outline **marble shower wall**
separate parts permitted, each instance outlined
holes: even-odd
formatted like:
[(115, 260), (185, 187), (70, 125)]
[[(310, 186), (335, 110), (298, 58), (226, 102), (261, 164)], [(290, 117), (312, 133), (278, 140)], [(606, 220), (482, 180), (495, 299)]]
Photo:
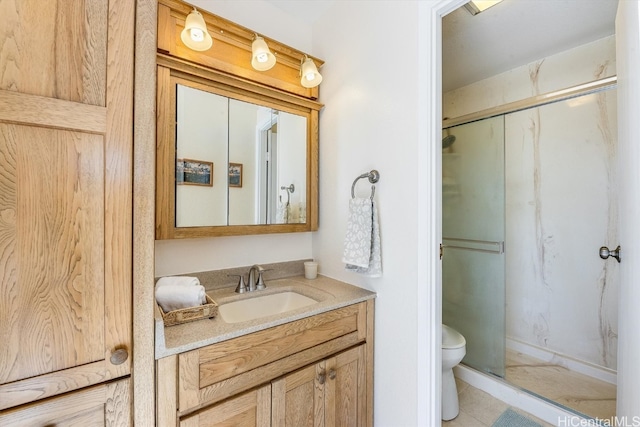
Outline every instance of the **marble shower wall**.
[(617, 207), (615, 163), (617, 134), (616, 129), (616, 90), (610, 90), (542, 107), (510, 114), (505, 117), (506, 247), (506, 316), (508, 337), (591, 363), (615, 369), (617, 352), (617, 290), (619, 266), (615, 260), (601, 260), (597, 250), (604, 245), (615, 248), (617, 244)]
[(443, 94), (443, 118), (454, 118), (528, 98), (539, 94), (551, 92), (589, 82), (599, 79), (616, 75), (615, 60), (615, 36), (610, 36), (568, 51), (562, 52), (469, 85)]
[[(506, 320), (507, 336), (518, 341), (612, 369), (616, 369), (617, 327), (617, 263), (611, 260), (603, 261), (598, 257), (598, 248), (603, 245), (615, 248), (617, 232), (617, 198), (615, 192), (616, 101), (614, 89), (564, 102), (510, 114), (505, 117), (506, 210)], [(578, 48), (549, 57), (443, 95), (443, 116), (452, 118), (602, 78), (615, 75), (615, 38), (611, 36)]]

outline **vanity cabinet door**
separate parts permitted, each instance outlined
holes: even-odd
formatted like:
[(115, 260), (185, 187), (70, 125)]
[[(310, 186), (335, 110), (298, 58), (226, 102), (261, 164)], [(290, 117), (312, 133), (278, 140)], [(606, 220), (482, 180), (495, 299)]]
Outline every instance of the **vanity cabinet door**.
[(261, 387), (228, 399), (223, 402), (204, 409), (191, 416), (180, 419), (179, 427), (221, 427), (225, 426), (244, 427), (269, 427), (271, 416), (271, 385), (267, 384)]
[(327, 427), (342, 426), (349, 427), (366, 425), (365, 345), (361, 345), (297, 371), (273, 382), (273, 405), (272, 426), (296, 427), (300, 426), (319, 427)]
[(326, 381), (324, 370), (324, 361), (299, 370), (275, 381), (272, 383), (273, 403), (272, 425), (286, 427), (308, 426), (312, 427), (324, 425), (324, 385)]

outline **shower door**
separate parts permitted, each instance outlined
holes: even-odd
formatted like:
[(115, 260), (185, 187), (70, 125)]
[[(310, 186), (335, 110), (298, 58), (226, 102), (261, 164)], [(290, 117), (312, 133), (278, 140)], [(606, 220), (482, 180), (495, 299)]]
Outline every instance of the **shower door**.
[(505, 228), (504, 116), (500, 116), (445, 129), (443, 141), (443, 201), (443, 322), (459, 331), (467, 340), (467, 351), (463, 363), (480, 371), (503, 377), (505, 373), (505, 257), (504, 250)]

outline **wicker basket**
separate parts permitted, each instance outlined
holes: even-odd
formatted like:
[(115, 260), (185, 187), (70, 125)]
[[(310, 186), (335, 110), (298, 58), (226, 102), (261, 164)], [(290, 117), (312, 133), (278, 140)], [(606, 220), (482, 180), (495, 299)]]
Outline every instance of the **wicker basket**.
[(207, 303), (199, 306), (175, 310), (165, 313), (160, 305), (157, 305), (161, 313), (163, 320), (165, 326), (170, 326), (208, 318), (214, 318), (218, 313), (218, 306), (216, 302), (207, 295), (206, 298)]

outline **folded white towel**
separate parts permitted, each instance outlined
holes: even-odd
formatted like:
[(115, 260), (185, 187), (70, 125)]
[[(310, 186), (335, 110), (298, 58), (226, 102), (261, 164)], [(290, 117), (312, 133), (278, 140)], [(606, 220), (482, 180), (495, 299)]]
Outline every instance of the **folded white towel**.
[(200, 285), (188, 286), (172, 284), (163, 284), (162, 286), (156, 287), (155, 294), (156, 300), (163, 310), (165, 312), (186, 308), (199, 306), (206, 302), (206, 296), (204, 287)]
[[(185, 286), (195, 286), (200, 285), (199, 279), (197, 277), (185, 276), (166, 276), (159, 279), (156, 284), (156, 290), (160, 287), (168, 285)], [(202, 297), (201, 305), (206, 303), (206, 297)]]
[(197, 277), (183, 276), (165, 276), (167, 277), (162, 277), (157, 281), (156, 285), (156, 289), (161, 286), (172, 284), (170, 285), (178, 285), (187, 286), (200, 285), (199, 279)]
[(370, 277), (380, 277), (382, 273), (380, 233), (377, 206), (375, 202), (369, 198), (365, 199), (359, 198), (351, 198), (349, 205), (349, 213), (342, 261), (346, 264), (346, 270), (363, 274)]

